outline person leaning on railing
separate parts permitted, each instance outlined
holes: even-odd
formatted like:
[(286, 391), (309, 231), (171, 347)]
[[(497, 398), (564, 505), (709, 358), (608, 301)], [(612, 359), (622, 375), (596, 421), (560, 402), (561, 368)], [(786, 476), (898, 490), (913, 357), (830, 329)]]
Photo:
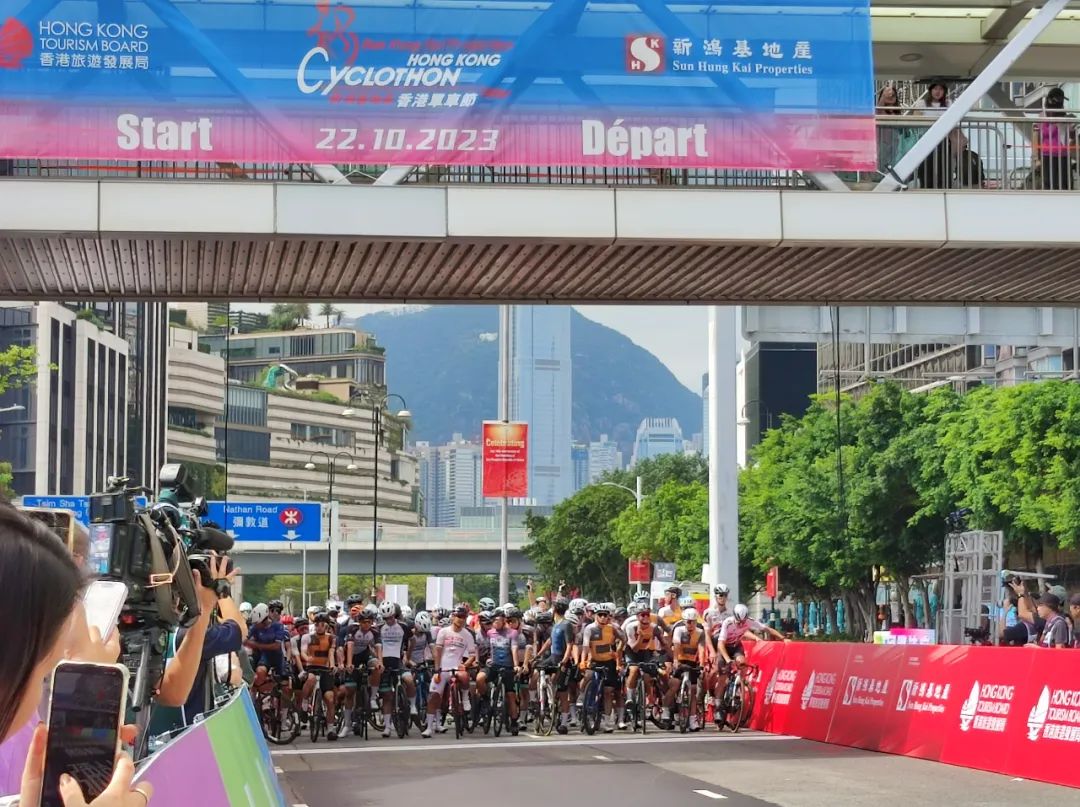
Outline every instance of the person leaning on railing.
[(1032, 141), (1033, 150), (1039, 159), (1036, 166), (1040, 173), (1036, 188), (1044, 190), (1073, 190), (1073, 157), (1077, 144), (1077, 134), (1072, 115), (1064, 111), (1064, 103), (1067, 99), (1062, 89), (1056, 86), (1047, 93), (1044, 104), (1044, 117), (1049, 118), (1069, 118), (1069, 123), (1044, 120), (1034, 124)]
[[(64, 544), (42, 525), (29, 519), (8, 504), (0, 502), (0, 612), (9, 617), (5, 633), (8, 648), (16, 652), (0, 652), (0, 744), (33, 725), (28, 747), (18, 746), (25, 758), (18, 803), (28, 807), (36, 807), (40, 802), (47, 731), (36, 717), (45, 682), (63, 658), (95, 662), (114, 662), (120, 653), (116, 631), (108, 644), (88, 628), (81, 595), (85, 580)], [(147, 782), (132, 788), (134, 765), (126, 754), (120, 754), (110, 783), (102, 795), (90, 802), (91, 807), (145, 807), (153, 791)], [(86, 802), (79, 784), (67, 774), (61, 777), (59, 788), (65, 807), (86, 807)], [(134, 740), (134, 727), (125, 727), (124, 735), (127, 742)], [(0, 803), (11, 804), (10, 800), (0, 797)]]

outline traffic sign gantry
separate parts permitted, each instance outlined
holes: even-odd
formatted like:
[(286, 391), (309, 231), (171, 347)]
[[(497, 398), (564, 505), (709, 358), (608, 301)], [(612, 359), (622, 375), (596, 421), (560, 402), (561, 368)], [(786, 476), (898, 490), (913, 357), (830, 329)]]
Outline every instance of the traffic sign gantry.
[(232, 536), (238, 542), (262, 541), (267, 542), (298, 542), (312, 543), (320, 541), (323, 534), (320, 503), (271, 502), (216, 502), (208, 502), (208, 518)]

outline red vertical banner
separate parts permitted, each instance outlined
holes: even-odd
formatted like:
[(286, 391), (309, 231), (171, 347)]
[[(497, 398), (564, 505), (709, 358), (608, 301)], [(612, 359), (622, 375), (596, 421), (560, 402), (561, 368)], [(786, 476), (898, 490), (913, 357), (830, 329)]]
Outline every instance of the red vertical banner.
[(651, 562), (647, 559), (633, 559), (628, 561), (628, 580), (630, 584), (643, 583), (648, 584), (651, 580)]
[(483, 497), (488, 498), (523, 498), (528, 496), (528, 424), (520, 422), (485, 421), (483, 425)]
[(779, 570), (777, 566), (773, 566), (768, 570), (766, 577), (766, 595), (771, 598), (777, 598), (779, 589)]

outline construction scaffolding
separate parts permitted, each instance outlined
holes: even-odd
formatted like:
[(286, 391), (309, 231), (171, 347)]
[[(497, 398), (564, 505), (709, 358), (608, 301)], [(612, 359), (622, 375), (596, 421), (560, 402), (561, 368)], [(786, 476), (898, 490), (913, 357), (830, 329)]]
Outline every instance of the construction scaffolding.
[(939, 609), (939, 642), (946, 644), (963, 644), (965, 640), (965, 629), (988, 630), (988, 639), (997, 645), (998, 639), (994, 616), (1001, 605), (1004, 532), (966, 531), (946, 535), (942, 599)]

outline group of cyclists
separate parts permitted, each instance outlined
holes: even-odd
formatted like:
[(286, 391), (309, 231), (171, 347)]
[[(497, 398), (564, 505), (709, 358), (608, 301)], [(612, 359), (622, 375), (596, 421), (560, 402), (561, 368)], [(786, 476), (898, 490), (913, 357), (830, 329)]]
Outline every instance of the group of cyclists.
[[(540, 597), (525, 612), (512, 602), (499, 606), (490, 598), (481, 598), (475, 609), (468, 603), (416, 613), (391, 601), (367, 604), (359, 594), (347, 598), (342, 609), (310, 610), (307, 617), (291, 618), (278, 600), (251, 608), (247, 645), (254, 674), (252, 688), (257, 695), (275, 691), (272, 710), (286, 703), (296, 716), (295, 733), (315, 719), (323, 720), (327, 740), (367, 731), (369, 723), (387, 737), (411, 721), (426, 739), (456, 721), (457, 733), (490, 723), (493, 702), (498, 703), (506, 729), (515, 736), (532, 719), (564, 735), (576, 727), (610, 733), (644, 725), (648, 715), (660, 728), (699, 731), (710, 714), (719, 727), (731, 712), (732, 695), (746, 668), (744, 641), (786, 638), (774, 629), (751, 618), (745, 604), (729, 605), (729, 587), (715, 585), (712, 604), (700, 615), (677, 585), (669, 587), (656, 610), (644, 593), (625, 606), (562, 596)], [(732, 726), (736, 731), (749, 715), (736, 714)]]

